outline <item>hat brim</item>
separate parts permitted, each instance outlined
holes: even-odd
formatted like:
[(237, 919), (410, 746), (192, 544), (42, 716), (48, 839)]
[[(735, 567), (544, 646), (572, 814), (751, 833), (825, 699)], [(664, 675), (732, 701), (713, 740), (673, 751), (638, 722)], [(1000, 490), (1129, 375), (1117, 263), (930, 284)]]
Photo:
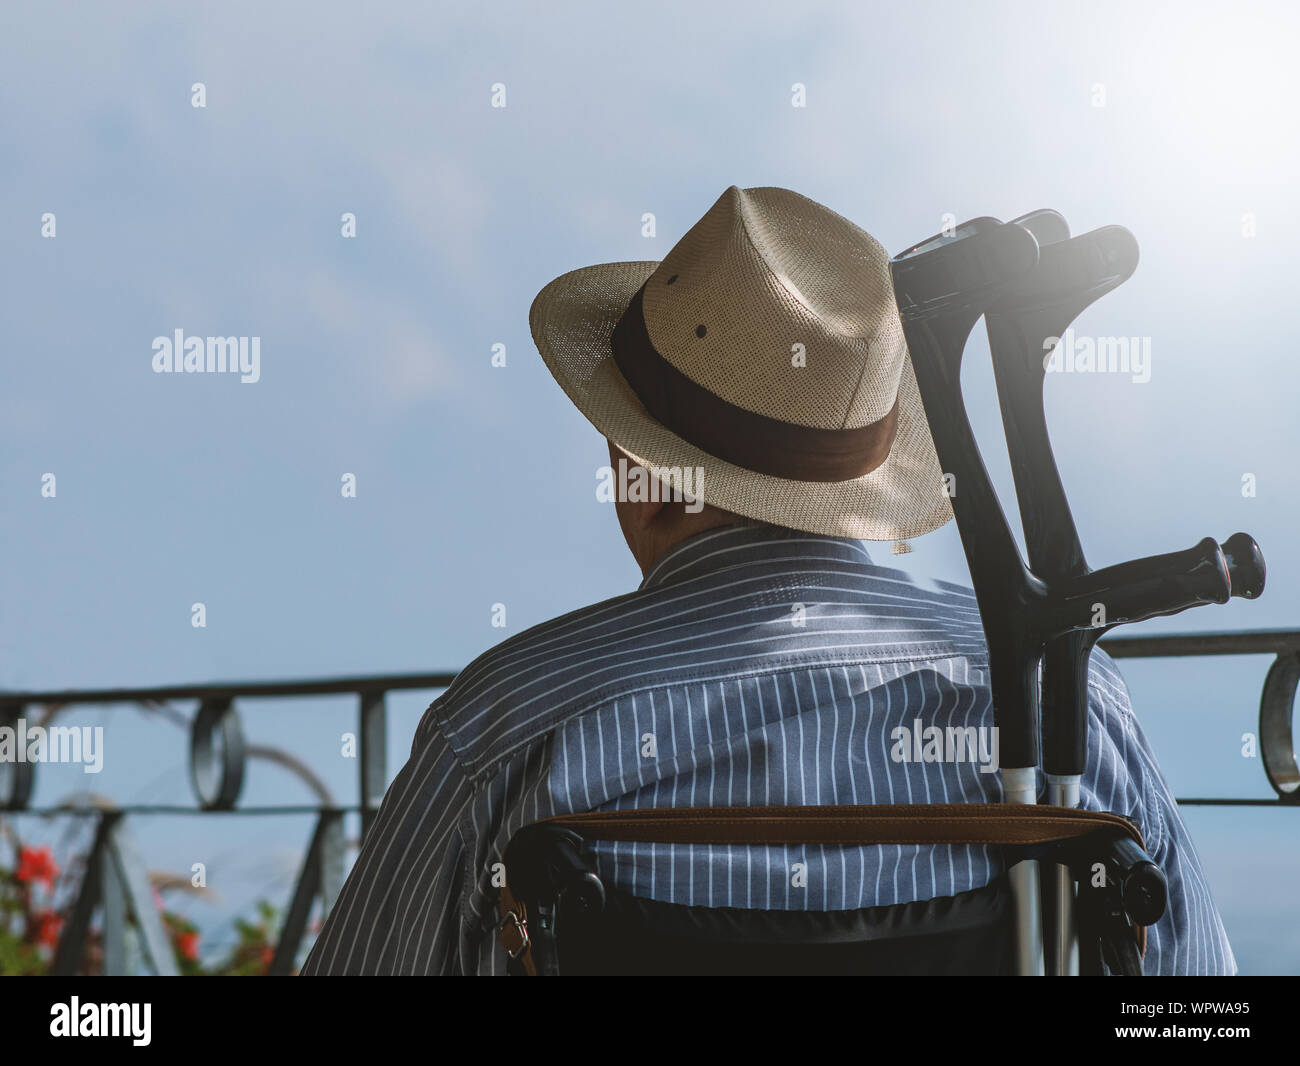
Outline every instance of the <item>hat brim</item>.
[[(702, 483), (693, 487), (707, 504), (755, 519), (816, 533), (868, 540), (902, 540), (930, 532), (954, 517), (909, 356), (904, 359), (898, 394), (897, 434), (887, 460), (867, 475), (844, 482), (814, 483), (773, 477), (716, 459), (666, 428), (651, 416), (620, 372), (613, 358), (610, 335), (632, 298), (657, 267), (657, 262), (619, 262), (581, 268), (556, 278), (542, 289), (530, 308), (530, 332), (547, 367), (576, 407), (602, 434), (643, 467), (668, 469), (702, 468)], [(683, 489), (678, 476), (669, 475), (674, 488)]]

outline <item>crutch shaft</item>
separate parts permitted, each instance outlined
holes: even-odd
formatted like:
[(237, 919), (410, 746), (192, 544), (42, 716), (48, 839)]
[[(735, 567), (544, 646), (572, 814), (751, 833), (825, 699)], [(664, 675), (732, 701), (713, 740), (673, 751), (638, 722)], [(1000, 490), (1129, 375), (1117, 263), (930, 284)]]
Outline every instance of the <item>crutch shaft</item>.
[[(1017, 974), (1023, 976), (1042, 976), (1045, 972), (1042, 915), (1042, 899), (1039, 864), (1036, 860), (1022, 860), (1012, 866), (1008, 872), (1008, 879), (1013, 899), (1015, 923), (1015, 958)], [(1032, 805), (1036, 803), (1036, 769), (1032, 767), (1011, 768), (1005, 766), (1001, 771), (1003, 802)]]

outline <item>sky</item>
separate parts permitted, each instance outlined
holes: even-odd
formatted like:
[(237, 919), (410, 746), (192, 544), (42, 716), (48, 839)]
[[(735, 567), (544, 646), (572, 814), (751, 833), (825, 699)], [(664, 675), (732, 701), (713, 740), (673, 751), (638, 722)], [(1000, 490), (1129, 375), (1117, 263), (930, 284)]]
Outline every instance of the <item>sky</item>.
[[(1265, 596), (1129, 627), (1125, 634), (1300, 627), (1296, 557), (1300, 374), (1288, 325), (1297, 277), (1299, 144), (1286, 125), (1300, 102), (1293, 52), (1300, 12), (1288, 3), (748, 3), (593, 4), (3, 4), (0, 13), (0, 689), (21, 691), (457, 670), (499, 640), (555, 615), (635, 588), (640, 576), (595, 485), (606, 447), (550, 378), (528, 337), (527, 308), (546, 281), (577, 266), (662, 257), (729, 185), (790, 187), (845, 215), (896, 252), (962, 219), (1056, 207), (1079, 233), (1110, 223), (1130, 228), (1142, 251), (1135, 276), (1076, 320), (1077, 334), (1149, 338), (1151, 375), (1058, 374), (1047, 381), (1053, 446), (1092, 567), (1252, 532), (1270, 566)], [(1242, 757), (1269, 657), (1124, 662), (1138, 713), (1177, 795), (1268, 797), (1260, 759)], [(1243, 972), (1300, 972), (1300, 934), (1290, 887), (1300, 870), (1295, 811), (1186, 810)], [(254, 898), (287, 901), (311, 819), (150, 816), (131, 825), (150, 866), (179, 872), (205, 861), (215, 897), (181, 900), (214, 954)], [(184, 731), (128, 706), (68, 709), (60, 722), (105, 725), (107, 765), (93, 780), (74, 767), (40, 767), (35, 803), (49, 805), (88, 788), (121, 803), (191, 804)], [(343, 698), (245, 702), (240, 709), (249, 740), (288, 748), (313, 766), (339, 802), (356, 802), (356, 762), (340, 754), (356, 708)], [(153, 372), (154, 339), (175, 332), (260, 338), (260, 378)], [(982, 325), (969, 344), (963, 381), (977, 436), (1004, 501), (1012, 497)], [(952, 523), (895, 557), (880, 543), (872, 556), (927, 579), (970, 580)], [(242, 803), (310, 803), (313, 795), (281, 767), (252, 763)], [(390, 697), (389, 774), (398, 771), (430, 692)], [(60, 841), (61, 822), (16, 821), (26, 839)]]

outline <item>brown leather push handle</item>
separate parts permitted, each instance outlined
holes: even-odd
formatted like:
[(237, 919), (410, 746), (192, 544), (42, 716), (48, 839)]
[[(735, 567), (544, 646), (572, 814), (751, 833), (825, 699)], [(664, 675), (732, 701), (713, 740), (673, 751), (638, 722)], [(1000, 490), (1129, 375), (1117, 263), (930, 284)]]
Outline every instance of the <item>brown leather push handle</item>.
[(980, 804), (926, 804), (922, 805), (888, 805), (634, 809), (566, 814), (545, 819), (545, 823), (565, 826), (591, 840), (679, 844), (835, 844), (846, 845), (923, 844), (1031, 846), (1076, 838), (1106, 827), (1126, 833), (1140, 847), (1144, 846), (1140, 831), (1130, 820), (1112, 813), (1044, 805)]

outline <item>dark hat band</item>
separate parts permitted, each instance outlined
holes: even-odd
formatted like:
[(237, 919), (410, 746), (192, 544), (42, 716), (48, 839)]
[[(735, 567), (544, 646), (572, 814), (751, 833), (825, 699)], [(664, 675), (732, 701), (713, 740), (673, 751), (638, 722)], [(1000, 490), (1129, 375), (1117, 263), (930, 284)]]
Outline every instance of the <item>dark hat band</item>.
[(652, 417), (676, 435), (718, 459), (761, 474), (806, 482), (841, 482), (864, 476), (879, 467), (889, 455), (897, 430), (898, 400), (882, 418), (863, 427), (832, 429), (803, 426), (762, 415), (730, 403), (686, 376), (655, 349), (648, 334), (642, 307), (643, 285), (636, 293), (611, 334), (615, 364)]

